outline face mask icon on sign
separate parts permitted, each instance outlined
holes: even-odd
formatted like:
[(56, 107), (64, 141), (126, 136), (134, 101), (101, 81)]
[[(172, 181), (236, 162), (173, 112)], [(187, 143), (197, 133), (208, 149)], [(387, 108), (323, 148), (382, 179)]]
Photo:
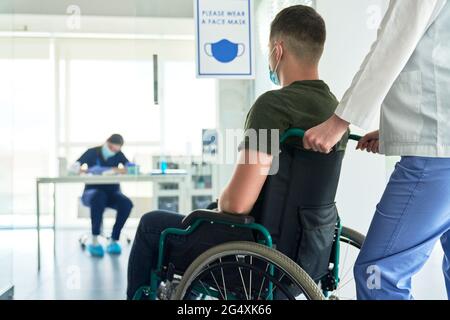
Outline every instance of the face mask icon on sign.
[(223, 39), (219, 41), (214, 43), (205, 43), (204, 48), (205, 52), (208, 56), (213, 57), (218, 61), (222, 63), (228, 63), (243, 55), (245, 51), (245, 45), (241, 43), (234, 43), (226, 39)]

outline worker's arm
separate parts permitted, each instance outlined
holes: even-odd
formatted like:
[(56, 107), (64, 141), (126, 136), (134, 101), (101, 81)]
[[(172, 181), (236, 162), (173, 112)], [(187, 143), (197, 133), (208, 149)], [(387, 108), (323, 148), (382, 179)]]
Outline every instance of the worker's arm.
[(369, 129), (383, 102), (394, 82), (404, 68), (425, 32), (435, 20), (448, 0), (391, 0), (386, 14), (381, 24), (376, 42), (372, 46), (359, 71), (354, 78), (350, 88), (346, 92), (336, 111), (338, 117), (350, 123), (365, 129)]
[(434, 22), (447, 0), (391, 0), (386, 14), (380, 26), (377, 39), (365, 59), (359, 71), (355, 76), (350, 87), (345, 94), (336, 110), (335, 114), (330, 119), (306, 132), (303, 141), (304, 148), (328, 154), (347, 131), (350, 123), (365, 129), (369, 129), (374, 119), (379, 112), (382, 104), (393, 84), (404, 68), (429, 26)]
[(223, 212), (238, 214), (249, 214), (258, 198), (266, 179), (270, 169), (272, 161), (272, 156), (263, 152), (253, 150), (241, 149), (239, 156), (239, 161), (235, 168), (234, 172), (230, 181), (223, 191), (219, 199), (219, 210)]
[(130, 161), (127, 158), (124, 154), (124, 153), (120, 151), (119, 154), (120, 162), (118, 166), (113, 168), (113, 170), (115, 173), (122, 174), (126, 174), (128, 170), (127, 169), (126, 167)]

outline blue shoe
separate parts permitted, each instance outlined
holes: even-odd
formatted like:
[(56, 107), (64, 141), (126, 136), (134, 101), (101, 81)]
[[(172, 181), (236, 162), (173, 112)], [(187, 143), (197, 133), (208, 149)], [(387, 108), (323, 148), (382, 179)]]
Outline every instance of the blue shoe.
[(88, 251), (92, 256), (99, 257), (103, 257), (104, 255), (104, 250), (102, 246), (98, 244), (98, 245), (89, 244), (87, 247)]
[(115, 242), (111, 242), (107, 247), (106, 251), (110, 254), (121, 254), (121, 247), (119, 243), (114, 241)]

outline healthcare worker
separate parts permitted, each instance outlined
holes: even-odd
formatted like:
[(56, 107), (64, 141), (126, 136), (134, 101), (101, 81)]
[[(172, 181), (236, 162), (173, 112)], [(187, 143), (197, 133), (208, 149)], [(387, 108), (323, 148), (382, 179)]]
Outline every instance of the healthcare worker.
[[(102, 220), (104, 211), (107, 207), (115, 209), (117, 212), (116, 221), (113, 227), (110, 243), (107, 246), (106, 251), (111, 254), (121, 254), (121, 248), (118, 242), (121, 231), (130, 213), (133, 206), (131, 200), (122, 193), (119, 184), (109, 184), (107, 185), (86, 185), (82, 197), (82, 201), (84, 205), (90, 207), (92, 227), (92, 241), (87, 247), (90, 254), (94, 256), (104, 256), (104, 251), (103, 246), (99, 243), (98, 238), (101, 232)], [(89, 149), (76, 161), (81, 165), (88, 165), (87, 171), (96, 174), (100, 174), (104, 171), (108, 171), (112, 170), (118, 173), (125, 173), (124, 167), (129, 161), (121, 151), (124, 141), (121, 135), (117, 134), (113, 134), (103, 145)]]
[(327, 153), (347, 130), (350, 123), (368, 129), (381, 106), (381, 118), (379, 130), (364, 137), (357, 148), (392, 156), (401, 156), (377, 208), (363, 247), (354, 268), (358, 299), (411, 299), (411, 277), (419, 271), (427, 260), (436, 242), (440, 239), (444, 252), (443, 270), (449, 299), (450, 293), (450, 2), (446, 0), (392, 0), (380, 27), (378, 37), (351, 86), (344, 96), (334, 116), (322, 124), (307, 131), (304, 140), (304, 147)]

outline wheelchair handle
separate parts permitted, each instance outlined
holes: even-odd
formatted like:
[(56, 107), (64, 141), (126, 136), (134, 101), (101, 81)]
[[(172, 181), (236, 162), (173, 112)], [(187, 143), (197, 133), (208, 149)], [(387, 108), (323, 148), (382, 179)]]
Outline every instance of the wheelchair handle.
[[(303, 138), (305, 133), (305, 130), (297, 128), (293, 128), (288, 130), (281, 136), (280, 142), (283, 143), (289, 138), (292, 137), (296, 137)], [(353, 134), (350, 134), (349, 137), (350, 140), (358, 141), (363, 138), (361, 136)]]

